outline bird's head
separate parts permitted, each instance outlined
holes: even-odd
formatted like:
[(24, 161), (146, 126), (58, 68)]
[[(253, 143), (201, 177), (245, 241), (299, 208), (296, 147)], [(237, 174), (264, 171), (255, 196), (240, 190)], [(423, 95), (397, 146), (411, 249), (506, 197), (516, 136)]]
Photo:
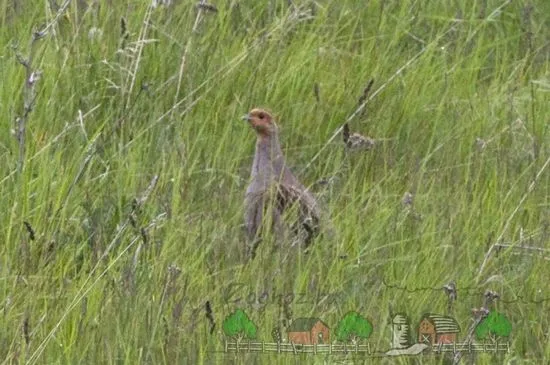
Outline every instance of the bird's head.
[(253, 109), (247, 114), (242, 117), (242, 119), (247, 120), (252, 127), (260, 137), (267, 137), (273, 135), (277, 132), (277, 126), (272, 115), (268, 111), (258, 108)]

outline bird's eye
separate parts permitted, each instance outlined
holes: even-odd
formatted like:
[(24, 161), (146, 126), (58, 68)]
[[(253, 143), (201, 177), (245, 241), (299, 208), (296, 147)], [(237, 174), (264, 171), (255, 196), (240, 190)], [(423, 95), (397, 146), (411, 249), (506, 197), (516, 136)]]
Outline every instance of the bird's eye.
[(261, 113), (260, 112), (259, 117), (260, 119), (264, 119), (265, 118), (265, 114)]

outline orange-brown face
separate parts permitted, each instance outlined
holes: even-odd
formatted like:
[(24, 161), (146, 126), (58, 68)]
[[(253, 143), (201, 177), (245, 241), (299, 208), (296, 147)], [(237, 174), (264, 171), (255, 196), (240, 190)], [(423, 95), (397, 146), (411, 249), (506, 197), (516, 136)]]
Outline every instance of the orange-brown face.
[(276, 130), (276, 126), (270, 113), (262, 109), (254, 108), (242, 118), (246, 119), (259, 135), (266, 136), (273, 134)]

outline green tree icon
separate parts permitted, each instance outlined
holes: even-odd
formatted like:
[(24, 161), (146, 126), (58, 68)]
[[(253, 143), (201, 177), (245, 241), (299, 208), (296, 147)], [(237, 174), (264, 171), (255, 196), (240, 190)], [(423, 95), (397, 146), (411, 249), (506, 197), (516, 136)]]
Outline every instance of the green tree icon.
[(335, 331), (336, 338), (340, 341), (345, 342), (351, 342), (355, 345), (360, 337), (362, 339), (367, 339), (373, 331), (373, 327), (371, 323), (366, 319), (357, 313), (355, 312), (349, 312), (339, 322)]
[(498, 342), (498, 339), (504, 337), (508, 337), (512, 329), (512, 325), (505, 315), (502, 314), (495, 311), (491, 311), (488, 316), (481, 321), (475, 330), (476, 338), (479, 340), (491, 339), (494, 342)]
[(243, 310), (238, 309), (228, 316), (224, 321), (222, 325), (223, 330), (226, 336), (233, 338), (239, 343), (243, 338), (254, 339), (256, 336), (257, 329), (255, 324), (251, 321)]

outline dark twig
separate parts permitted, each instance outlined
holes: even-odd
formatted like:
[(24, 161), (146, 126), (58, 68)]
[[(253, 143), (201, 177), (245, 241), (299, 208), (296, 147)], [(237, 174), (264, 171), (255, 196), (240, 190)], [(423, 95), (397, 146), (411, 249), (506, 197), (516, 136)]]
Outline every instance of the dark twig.
[[(364, 103), (365, 103), (368, 97), (374, 83), (374, 79), (370, 79), (366, 87), (365, 87), (361, 96), (358, 100), (358, 107), (359, 107)], [(366, 113), (366, 108), (363, 108), (361, 115), (364, 115), (365, 111)]]
[(206, 301), (205, 308), (206, 314), (205, 314), (210, 324), (210, 329), (209, 333), (212, 335), (214, 332), (214, 331), (216, 324), (213, 316), (213, 312), (211, 306), (210, 301)]
[(26, 315), (24, 319), (22, 328), (23, 332), (24, 339), (27, 346), (30, 344), (30, 333), (29, 326), (30, 328), (28, 315)]
[(349, 124), (346, 122), (343, 126), (343, 132), (342, 130), (343, 140), (346, 145), (347, 145), (350, 137), (350, 133)]
[(32, 227), (29, 222), (25, 221), (23, 221), (24, 224), (29, 235), (29, 238), (31, 241), (35, 240), (35, 233)]
[(315, 83), (313, 89), (315, 98), (317, 103), (320, 103), (320, 87), (318, 83)]

